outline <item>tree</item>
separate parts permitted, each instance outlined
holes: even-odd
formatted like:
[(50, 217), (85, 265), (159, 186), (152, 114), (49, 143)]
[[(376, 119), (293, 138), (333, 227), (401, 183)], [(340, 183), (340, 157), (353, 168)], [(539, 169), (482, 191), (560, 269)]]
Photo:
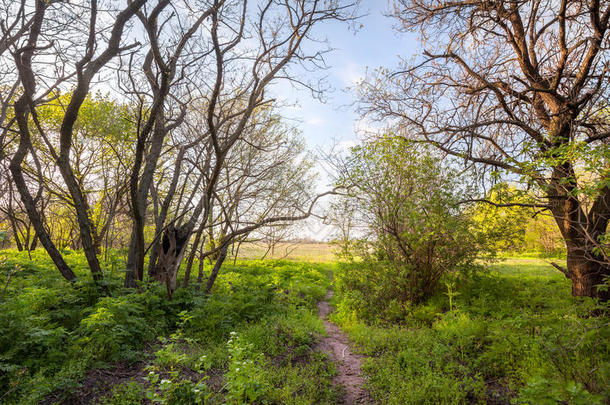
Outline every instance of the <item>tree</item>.
[[(343, 251), (349, 254), (349, 257), (362, 257), (374, 274), (367, 276), (353, 274), (353, 280), (343, 280), (346, 285), (361, 285), (369, 292), (364, 295), (380, 306), (390, 305), (392, 301), (419, 303), (434, 293), (441, 277), (447, 273), (457, 273), (460, 269), (470, 268), (482, 248), (467, 213), (458, 204), (467, 190), (458, 180), (455, 170), (428, 153), (423, 147), (413, 144), (405, 146), (401, 139), (389, 135), (351, 149), (349, 156), (335, 164), (339, 174), (337, 181), (348, 192), (346, 197), (351, 203), (342, 207), (351, 206), (350, 214), (340, 213), (340, 221), (348, 221), (360, 227), (360, 236), (346, 240)], [(352, 279), (352, 274), (346, 274), (347, 279)]]
[[(227, 3), (216, 0), (210, 10), (206, 33), (200, 35), (199, 42), (203, 41), (206, 45), (200, 54), (189, 52), (197, 58), (186, 67), (197, 71), (197, 76), (189, 75), (187, 69), (181, 77), (187, 81), (179, 99), (194, 98), (192, 110), (204, 120), (192, 119), (196, 134), (181, 144), (169, 188), (161, 207), (156, 227), (163, 230), (163, 236), (157, 234), (157, 246), (152, 248), (151, 275), (160, 280), (174, 280), (189, 240), (199, 222), (211, 219), (219, 182), (232, 153), (250, 126), (257, 110), (271, 106), (275, 102), (268, 94), (269, 85), (278, 80), (285, 80), (306, 85), (314, 92), (319, 92), (318, 87), (299, 80), (289, 68), (296, 63), (306, 68), (319, 67), (323, 59), (324, 50), (309, 51), (304, 45), (312, 39), (312, 27), (329, 20), (349, 20), (353, 18), (354, 3), (331, 2), (312, 0), (300, 0), (293, 4), (266, 0), (259, 3), (256, 10), (249, 9), (246, 3)], [(182, 198), (180, 179), (184, 159), (199, 146), (206, 145), (199, 155), (201, 166), (191, 174), (197, 179), (192, 184), (197, 184), (190, 194), (193, 198), (179, 210), (173, 220), (166, 216), (173, 197)], [(263, 218), (240, 229), (233, 228), (208, 254), (220, 252), (238, 236), (242, 236), (264, 225), (282, 221), (298, 220), (311, 214), (311, 207), (302, 214)], [(143, 218), (134, 218), (137, 232), (135, 241), (132, 245), (137, 259), (133, 263), (136, 276), (142, 277), (144, 245), (142, 228), (144, 223)], [(137, 194), (131, 191), (132, 201), (139, 201), (138, 216), (143, 217), (146, 208), (145, 199), (148, 188), (145, 184)], [(186, 108), (186, 121), (191, 116)], [(137, 176), (134, 168), (132, 183)], [(146, 165), (141, 185), (147, 173)], [(154, 158), (149, 167), (154, 168)], [(161, 124), (154, 123), (155, 129)]]
[[(97, 9), (97, 1), (92, 1), (89, 7), (89, 23), (84, 31), (70, 23), (78, 5), (66, 5), (56, 10), (52, 1), (37, 0), (29, 8), (24, 0), (17, 14), (24, 14), (32, 8), (32, 16), (27, 19), (26, 26), (12, 26), (21, 37), (9, 44), (18, 76), (20, 93), (12, 105), (14, 119), (9, 122), (8, 128), (16, 126), (19, 136), (19, 145), (10, 162), (10, 171), (29, 217), (41, 242), (64, 277), (71, 281), (76, 277), (53, 243), (44, 227), (40, 212), (36, 205), (36, 200), (29, 191), (23, 173), (22, 164), (27, 154), (36, 155), (32, 142), (32, 128), (30, 118), (35, 124), (34, 128), (49, 148), (73, 201), (84, 251), (94, 280), (99, 283), (103, 277), (91, 233), (91, 212), (71, 165), (70, 155), (75, 123), (82, 105), (89, 91), (94, 77), (116, 56), (127, 49), (121, 43), (125, 26), (146, 0), (136, 0), (122, 10), (117, 10), (110, 24), (106, 25)], [(58, 131), (59, 137), (58, 145), (54, 145), (48, 135), (39, 124), (37, 109), (66, 82), (74, 85)], [(52, 73), (56, 76), (49, 83), (46, 79), (49, 70), (44, 60), (44, 51), (52, 49), (55, 60), (63, 65), (62, 69)], [(88, 40), (83, 44), (76, 41), (72, 35), (83, 35)], [(59, 28), (63, 37), (53, 37), (52, 33)], [(72, 57), (74, 51), (78, 56)]]
[(610, 274), (607, 231), (610, 214), (610, 117), (607, 112), (610, 95), (610, 3), (597, 1), (553, 0), (470, 1), (398, 0), (393, 13), (400, 30), (414, 30), (420, 34), (426, 48), (421, 58), (411, 65), (405, 61), (393, 72), (381, 68), (376, 76), (364, 82), (361, 88), (362, 112), (368, 116), (393, 120), (405, 138), (430, 144), (447, 154), (459, 157), (485, 172), (518, 180), (539, 198), (531, 205), (551, 212), (566, 244), (567, 252), (566, 276), (572, 279), (572, 295), (610, 298), (609, 292), (596, 289)]
[[(122, 6), (116, 1), (98, 7), (98, 1), (0, 0), (0, 160), (9, 168), (11, 181), (26, 213), (34, 233), (64, 277), (73, 281), (75, 276), (57, 246), (82, 247), (95, 282), (104, 286), (99, 256), (103, 239), (108, 239), (117, 217), (130, 234), (125, 285), (132, 288), (144, 279), (145, 256), (150, 252), (149, 275), (168, 284), (170, 295), (175, 287), (176, 275), (192, 234), (203, 235), (202, 229), (223, 229), (212, 249), (200, 256), (221, 255), (232, 242), (270, 224), (282, 224), (309, 216), (318, 197), (311, 196), (303, 186), (299, 193), (280, 195), (264, 194), (269, 201), (251, 201), (251, 191), (270, 186), (268, 174), (280, 180), (292, 170), (256, 172), (244, 164), (239, 148), (247, 151), (250, 133), (260, 133), (259, 111), (274, 108), (276, 100), (269, 96), (269, 88), (276, 80), (288, 80), (320, 94), (320, 87), (298, 77), (290, 68), (296, 64), (306, 68), (321, 67), (325, 50), (310, 46), (313, 27), (328, 20), (352, 20), (355, 3), (320, 0), (238, 2), (221, 0), (190, 1), (134, 0)], [(10, 195), (2, 209), (18, 230), (21, 210)], [(112, 83), (109, 99), (91, 96), (96, 89), (108, 90)], [(224, 193), (236, 183), (248, 188), (230, 195)], [(254, 139), (253, 146), (273, 149), (277, 146)], [(227, 189), (222, 178), (232, 172)], [(247, 216), (244, 209), (249, 204), (254, 207)]]

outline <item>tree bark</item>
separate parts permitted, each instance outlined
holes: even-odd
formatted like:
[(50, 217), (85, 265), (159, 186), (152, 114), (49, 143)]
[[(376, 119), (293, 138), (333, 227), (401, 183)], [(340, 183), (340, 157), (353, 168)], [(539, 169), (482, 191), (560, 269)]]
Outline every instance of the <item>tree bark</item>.
[(191, 271), (194, 259), (199, 249), (199, 246), (204, 228), (203, 226), (197, 231), (195, 239), (192, 245), (191, 251), (188, 258), (187, 264), (183, 281), (183, 288), (187, 288), (190, 280)]
[(162, 240), (162, 245), (159, 254), (157, 265), (154, 272), (151, 276), (158, 281), (166, 284), (169, 299), (171, 300), (176, 289), (178, 271), (185, 252), (188, 240), (192, 232), (192, 228), (187, 225), (177, 228), (172, 225), (165, 230)]
[(596, 260), (595, 253), (585, 251), (581, 245), (577, 245), (567, 242), (567, 267), (572, 284), (572, 295), (578, 297), (591, 297), (600, 299), (606, 301), (610, 299), (610, 293), (607, 291), (598, 291), (597, 286), (604, 282), (604, 278), (610, 276), (610, 265), (600, 260)]
[(209, 294), (214, 284), (220, 269), (223, 263), (226, 258), (229, 244), (225, 244), (221, 249), (214, 266), (207, 281), (205, 292), (207, 294)]
[(603, 256), (596, 252), (598, 238), (606, 232), (610, 215), (610, 188), (604, 188), (586, 213), (582, 203), (573, 195), (576, 185), (564, 180), (574, 178), (572, 168), (566, 163), (560, 168), (556, 168), (556, 178), (558, 170), (564, 172), (561, 176), (564, 181), (556, 180), (554, 189), (548, 194), (551, 210), (565, 242), (567, 251), (567, 272), (566, 277), (572, 281), (572, 296), (581, 297), (587, 296), (607, 301), (610, 297), (610, 291), (598, 291), (597, 286), (603, 283), (605, 278), (610, 276), (610, 264)]

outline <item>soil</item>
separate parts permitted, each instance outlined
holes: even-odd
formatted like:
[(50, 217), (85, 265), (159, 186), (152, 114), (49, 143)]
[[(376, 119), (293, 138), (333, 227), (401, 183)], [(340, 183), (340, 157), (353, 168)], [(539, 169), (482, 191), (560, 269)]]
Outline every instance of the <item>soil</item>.
[(342, 404), (372, 404), (373, 402), (369, 394), (364, 388), (364, 380), (361, 373), (361, 362), (362, 356), (353, 353), (351, 349), (349, 340), (336, 325), (327, 320), (328, 315), (333, 311), (328, 301), (333, 297), (333, 291), (329, 290), (326, 295), (324, 300), (318, 303), (318, 312), (320, 317), (323, 321), (327, 336), (322, 338), (318, 344), (317, 349), (327, 353), (335, 364), (337, 369), (337, 374), (333, 379), (334, 384), (343, 386), (345, 393)]

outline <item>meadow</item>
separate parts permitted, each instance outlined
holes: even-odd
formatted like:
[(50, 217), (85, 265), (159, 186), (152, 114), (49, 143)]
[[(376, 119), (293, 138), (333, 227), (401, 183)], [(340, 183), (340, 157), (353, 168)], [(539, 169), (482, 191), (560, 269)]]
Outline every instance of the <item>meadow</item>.
[(162, 287), (147, 283), (138, 291), (122, 289), (120, 271), (108, 278), (111, 296), (101, 296), (86, 277), (86, 262), (78, 251), (67, 256), (81, 277), (72, 287), (60, 278), (43, 252), (21, 253), (10, 250), (1, 252), (2, 292), (0, 307), (0, 401), (7, 404), (58, 403), (134, 404), (139, 403), (188, 404), (254, 403), (297, 404), (341, 403), (342, 387), (333, 384), (336, 366), (315, 346), (324, 331), (315, 306), (334, 283), (336, 312), (330, 316), (351, 338), (354, 351), (363, 354), (363, 376), (373, 401), (385, 404), (458, 404), (477, 403), (500, 404), (604, 404), (610, 397), (610, 330), (606, 316), (593, 316), (595, 303), (570, 296), (569, 280), (540, 258), (505, 258), (467, 280), (455, 282), (451, 291), (444, 287), (425, 303), (398, 311), (394, 318), (370, 317), (355, 291), (345, 290), (341, 280), (354, 272), (353, 264), (333, 262), (320, 263), (321, 258), (310, 256), (310, 261), (286, 260), (243, 260), (224, 265), (213, 293), (206, 296), (194, 287), (178, 290), (172, 302), (166, 299)]
[(138, 403), (188, 404), (203, 403), (335, 403), (341, 391), (330, 383), (335, 368), (323, 354), (312, 349), (323, 329), (314, 304), (324, 296), (330, 284), (330, 265), (270, 260), (265, 261), (249, 260), (225, 265), (212, 294), (207, 296), (193, 288), (179, 290), (172, 301), (167, 300), (164, 289), (156, 284), (145, 285), (138, 291), (121, 288), (120, 272), (107, 272), (111, 296), (100, 296), (86, 276), (86, 263), (80, 252), (67, 255), (80, 280), (72, 287), (60, 278), (43, 251), (32, 252), (32, 261), (25, 252), (2, 251), (2, 284), (7, 286), (0, 304), (0, 402), (8, 404), (75, 403), (133, 404)]
[(394, 320), (367, 317), (365, 297), (359, 297), (357, 292), (342, 289), (342, 279), (353, 275), (349, 266), (337, 271), (335, 304), (338, 308), (333, 318), (348, 334), (365, 356), (364, 370), (369, 379), (368, 387), (377, 401), (387, 404), (453, 404), (476, 403), (499, 404), (601, 404), (610, 402), (610, 324), (607, 317), (596, 315), (596, 304), (591, 300), (571, 297), (569, 280), (544, 260), (530, 257), (512, 257), (496, 262), (470, 279), (447, 284), (424, 304), (402, 309)]

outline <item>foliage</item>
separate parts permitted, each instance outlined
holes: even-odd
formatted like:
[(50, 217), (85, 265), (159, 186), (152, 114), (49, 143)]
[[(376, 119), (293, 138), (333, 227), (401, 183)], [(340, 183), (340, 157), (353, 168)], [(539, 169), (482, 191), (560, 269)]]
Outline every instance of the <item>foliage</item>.
[[(89, 279), (86, 262), (81, 252), (64, 251), (79, 280), (75, 286), (68, 285), (53, 268), (45, 252), (36, 250), (29, 261), (27, 252), (3, 251), (3, 270), (19, 266), (0, 305), (0, 396), (3, 403), (69, 402), (93, 368), (111, 368), (116, 364), (129, 364), (146, 368), (147, 380), (136, 378), (108, 388), (98, 402), (110, 404), (138, 403), (153, 400), (157, 403), (234, 403), (258, 396), (260, 400), (275, 403), (333, 403), (338, 394), (330, 382), (335, 370), (325, 356), (312, 350), (323, 328), (317, 314), (315, 303), (323, 297), (329, 285), (327, 266), (280, 261), (250, 261), (224, 266), (212, 294), (206, 295), (192, 288), (178, 290), (173, 301), (166, 301), (162, 287), (143, 283), (141, 292), (122, 289), (121, 271), (113, 272), (106, 279), (111, 295), (104, 297)], [(250, 375), (240, 364), (250, 361), (261, 389), (249, 387)], [(239, 336), (231, 346), (226, 346), (233, 330)]]
[(409, 302), (420, 302), (434, 293), (443, 274), (458, 272), (462, 269), (472, 269), (475, 258), (481, 254), (483, 234), (474, 228), (470, 218), (460, 207), (460, 202), (463, 198), (464, 185), (459, 182), (456, 173), (424, 150), (390, 135), (386, 137), (352, 149), (337, 183), (349, 190), (348, 203), (368, 233), (357, 238), (352, 237), (343, 241), (342, 247), (343, 257), (349, 259), (362, 258), (362, 265), (346, 267), (338, 282), (339, 287), (358, 292), (373, 310), (390, 310), (392, 306), (403, 307)]
[[(425, 50), (413, 58), (403, 57), (395, 68), (379, 68), (362, 80), (359, 86), (360, 110), (367, 119), (382, 122), (411, 142), (429, 145), (444, 156), (461, 159), (465, 167), (476, 169), (478, 180), (485, 184), (494, 184), (501, 178), (527, 191), (538, 211), (553, 217), (569, 258), (566, 271), (573, 284), (573, 294), (610, 300), (610, 295), (595, 288), (610, 274), (607, 234), (610, 216), (610, 146), (609, 82), (604, 64), (596, 61), (607, 60), (610, 52), (605, 45), (610, 37), (607, 3), (595, 2), (585, 3), (548, 0), (526, 0), (515, 2), (472, 3), (467, 1), (449, 2), (434, 0), (396, 0), (392, 13), (397, 31), (418, 32)], [(521, 199), (518, 193), (513, 201), (519, 203)], [(579, 38), (595, 38), (583, 42)]]
[(521, 191), (509, 186), (507, 183), (498, 183), (485, 197), (486, 201), (478, 202), (472, 208), (472, 219), (478, 228), (493, 245), (496, 250), (503, 251), (508, 251), (521, 249), (524, 244), (524, 240), (531, 210), (520, 206), (504, 207), (495, 206), (492, 204), (504, 204), (508, 201), (518, 204), (525, 204), (529, 202), (528, 196)]
[(231, 337), (227, 343), (229, 355), (229, 369), (226, 374), (228, 395), (229, 400), (233, 401), (240, 404), (252, 403), (264, 396), (267, 389), (264, 384), (260, 382), (260, 376), (262, 369), (262, 354), (254, 351), (254, 347), (252, 343), (243, 342), (235, 332), (231, 332)]
[(182, 378), (180, 374), (179, 370), (172, 370), (167, 374), (169, 378), (161, 378), (159, 374), (151, 369), (146, 379), (149, 384), (144, 394), (146, 399), (153, 403), (165, 404), (169, 405), (173, 404), (182, 405), (203, 405), (212, 396), (205, 382), (206, 378), (205, 376), (195, 382)]
[(381, 318), (361, 313), (358, 306), (362, 301), (353, 299), (358, 291), (342, 290), (336, 295), (337, 309), (334, 318), (369, 358), (363, 363), (374, 397), (382, 403), (395, 404), (474, 403), (581, 404), (601, 404), (610, 394), (610, 327), (607, 316), (594, 315), (601, 307), (593, 299), (573, 299), (570, 294), (570, 282), (558, 271), (536, 259), (512, 259), (492, 266), (490, 272), (477, 274), (467, 282), (457, 283), (450, 288), (451, 302), (447, 292), (439, 292), (424, 303), (410, 308), (400, 324), (380, 323)]

